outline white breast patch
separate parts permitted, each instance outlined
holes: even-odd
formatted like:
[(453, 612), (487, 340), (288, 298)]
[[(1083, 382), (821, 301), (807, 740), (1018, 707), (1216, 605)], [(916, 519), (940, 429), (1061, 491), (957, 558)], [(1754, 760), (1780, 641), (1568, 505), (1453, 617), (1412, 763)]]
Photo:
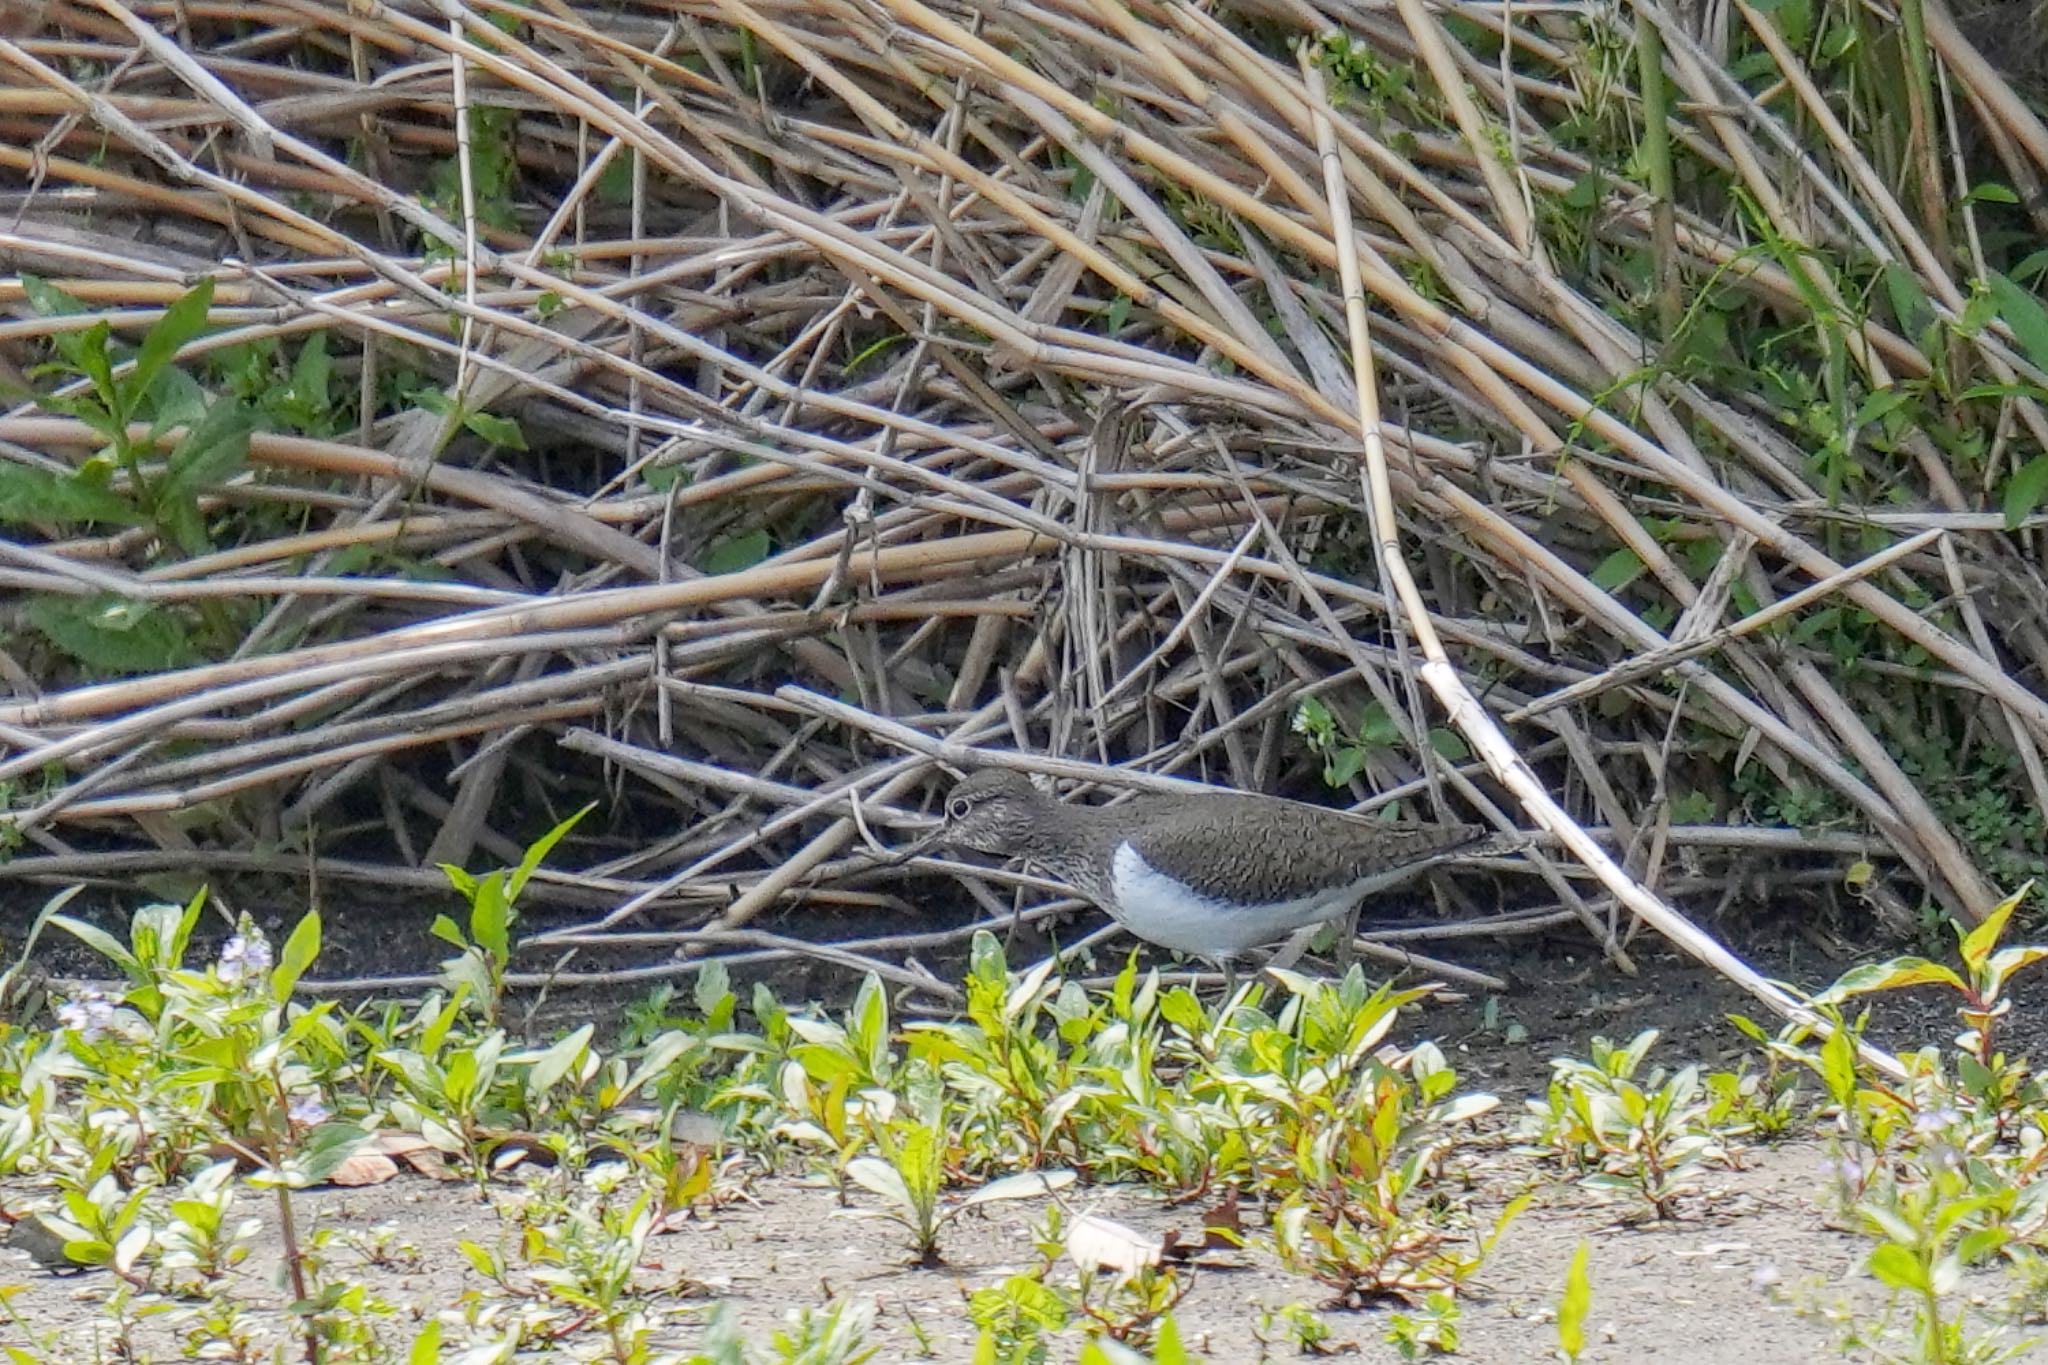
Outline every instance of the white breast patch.
[(1116, 918), (1136, 936), (1187, 955), (1226, 958), (1281, 937), (1297, 929), (1332, 918), (1348, 908), (1369, 883), (1365, 881), (1257, 907), (1238, 905), (1194, 892), (1151, 866), (1129, 841), (1122, 843), (1113, 854), (1110, 880)]

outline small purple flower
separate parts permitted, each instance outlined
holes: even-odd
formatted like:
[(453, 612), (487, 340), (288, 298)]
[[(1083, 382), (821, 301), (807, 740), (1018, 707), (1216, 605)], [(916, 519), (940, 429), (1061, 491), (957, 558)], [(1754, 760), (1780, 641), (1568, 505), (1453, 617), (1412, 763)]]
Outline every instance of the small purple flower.
[(217, 969), (221, 980), (233, 983), (256, 977), (268, 970), (272, 964), (271, 950), (266, 939), (251, 927), (233, 936), (223, 945)]
[(1860, 1188), (1874, 1169), (1870, 1160), (1861, 1153), (1851, 1151), (1821, 1162), (1824, 1175), (1853, 1188)]
[(1915, 1132), (1924, 1136), (1939, 1134), (1962, 1122), (1964, 1116), (1954, 1107), (1945, 1106), (1922, 1110), (1914, 1117), (1913, 1126)]
[(116, 1006), (97, 992), (87, 991), (75, 999), (67, 1001), (57, 1008), (56, 1015), (61, 1025), (78, 1033), (82, 1041), (89, 1043), (97, 1040), (113, 1027), (116, 1017)]
[(1934, 1142), (1926, 1145), (1924, 1149), (1925, 1156), (1934, 1168), (1945, 1170), (1959, 1170), (1963, 1163), (1963, 1153), (1953, 1144), (1946, 1142)]
[(291, 1122), (299, 1126), (310, 1127), (320, 1124), (331, 1116), (331, 1112), (318, 1096), (309, 1094), (301, 1097), (292, 1104), (288, 1111), (288, 1116)]

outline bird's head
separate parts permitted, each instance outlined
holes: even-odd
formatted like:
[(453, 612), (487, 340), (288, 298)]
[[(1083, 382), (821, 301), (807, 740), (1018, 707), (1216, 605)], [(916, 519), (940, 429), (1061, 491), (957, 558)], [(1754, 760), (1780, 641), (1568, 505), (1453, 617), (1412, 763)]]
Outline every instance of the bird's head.
[(1026, 851), (1050, 801), (1022, 774), (1008, 769), (986, 769), (963, 778), (949, 793), (945, 806), (946, 822), (939, 840), (947, 845), (992, 855), (1013, 856)]

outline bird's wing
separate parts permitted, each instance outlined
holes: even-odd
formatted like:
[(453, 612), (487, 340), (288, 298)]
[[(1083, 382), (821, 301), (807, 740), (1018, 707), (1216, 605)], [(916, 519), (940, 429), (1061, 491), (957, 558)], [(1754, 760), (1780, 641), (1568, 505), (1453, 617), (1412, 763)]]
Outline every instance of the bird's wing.
[(1272, 804), (1262, 798), (1206, 797), (1198, 811), (1184, 805), (1162, 809), (1148, 806), (1134, 812), (1128, 840), (1149, 865), (1203, 893), (1235, 901), (1285, 901), (1378, 877), (1431, 860), (1477, 840), (1484, 831), (1469, 826), (1385, 825), (1311, 807), (1291, 807), (1310, 816), (1274, 821)]

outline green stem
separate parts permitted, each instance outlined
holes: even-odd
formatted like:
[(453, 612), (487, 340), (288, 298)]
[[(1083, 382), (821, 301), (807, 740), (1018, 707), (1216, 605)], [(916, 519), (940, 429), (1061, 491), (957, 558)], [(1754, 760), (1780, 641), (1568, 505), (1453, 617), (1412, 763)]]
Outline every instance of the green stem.
[(1942, 178), (1933, 143), (1934, 113), (1932, 63), (1927, 39), (1923, 0), (1901, 0), (1899, 11), (1905, 38), (1907, 73), (1906, 89), (1909, 120), (1909, 158), (1915, 167), (1923, 224), (1938, 258), (1945, 261), (1950, 255), (1946, 206), (1942, 196)]
[(1679, 289), (1675, 227), (1674, 182), (1668, 126), (1668, 92), (1663, 70), (1664, 53), (1660, 29), (1644, 7), (1639, 4), (1636, 14), (1636, 47), (1643, 104), (1643, 162), (1652, 199), (1652, 242), (1657, 284), (1656, 296), (1662, 337), (1667, 347), (1676, 339), (1685, 312)]

